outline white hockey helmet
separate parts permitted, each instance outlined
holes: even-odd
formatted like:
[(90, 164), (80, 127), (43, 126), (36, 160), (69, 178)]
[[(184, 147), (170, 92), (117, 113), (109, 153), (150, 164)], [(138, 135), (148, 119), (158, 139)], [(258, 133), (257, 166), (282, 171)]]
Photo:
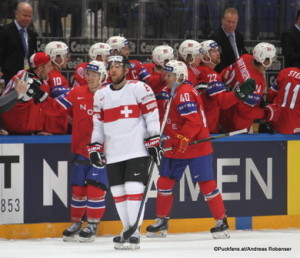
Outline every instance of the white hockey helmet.
[(166, 45), (163, 45), (155, 47), (153, 51), (152, 52), (152, 59), (155, 64), (159, 66), (164, 66), (165, 62), (167, 62), (174, 59), (174, 49), (171, 47)]
[(129, 47), (129, 42), (125, 37), (121, 36), (113, 36), (109, 38), (106, 43), (110, 45), (113, 51), (116, 50), (120, 53), (121, 53), (122, 48), (125, 47)]
[[(64, 62), (64, 58), (67, 57), (67, 56), (69, 52), (68, 47), (64, 42), (58, 41), (50, 41), (45, 47), (45, 53), (50, 56), (51, 59), (53, 63), (57, 64), (55, 65), (60, 65)], [(59, 57), (62, 59), (61, 63), (57, 63), (55, 59), (57, 58), (55, 57)]]
[(210, 58), (210, 53), (208, 52), (212, 49), (217, 48), (219, 49), (219, 47), (218, 43), (212, 40), (207, 40), (200, 43), (200, 53), (202, 57), (207, 56)]
[(176, 60), (170, 60), (164, 67), (164, 71), (167, 72), (174, 73), (176, 76), (176, 81), (180, 83), (186, 80), (187, 80), (188, 76), (188, 72), (186, 64), (184, 62)]
[(184, 40), (180, 45), (178, 51), (181, 58), (185, 61), (187, 61), (187, 59), (192, 58), (192, 62), (191, 62), (192, 64), (195, 60), (196, 55), (199, 54), (200, 44), (200, 43), (194, 40)]
[(92, 60), (96, 60), (97, 58), (97, 56), (101, 56), (102, 60), (105, 61), (111, 54), (112, 56), (112, 49), (110, 45), (105, 43), (99, 42), (101, 43), (96, 43), (91, 46), (89, 50), (89, 58)]
[(108, 76), (107, 69), (106, 70), (106, 65), (105, 63), (101, 61), (93, 60), (87, 64), (86, 71), (91, 71), (96, 72), (100, 74), (100, 78), (99, 83), (101, 84), (106, 81), (106, 80)]
[[(267, 68), (271, 66), (273, 62), (276, 58), (276, 49), (274, 45), (269, 43), (263, 42), (261, 42), (254, 47), (253, 52), (253, 56), (256, 61), (260, 63), (265, 67)], [(269, 59), (270, 61), (268, 65), (265, 65), (264, 63), (266, 59)]]

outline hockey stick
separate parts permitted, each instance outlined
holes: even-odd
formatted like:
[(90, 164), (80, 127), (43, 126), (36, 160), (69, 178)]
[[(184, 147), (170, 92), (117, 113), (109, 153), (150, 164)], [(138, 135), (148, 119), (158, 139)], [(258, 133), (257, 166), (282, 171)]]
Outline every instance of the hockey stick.
[[(230, 136), (232, 136), (240, 134), (246, 133), (249, 131), (245, 128), (243, 129), (227, 133), (214, 136), (208, 137), (209, 138), (199, 139), (188, 143), (188, 145), (198, 144), (199, 143), (213, 140)], [(168, 151), (173, 150), (173, 147), (169, 147), (167, 148), (163, 148), (164, 152)]]
[[(155, 162), (151, 160), (151, 163), (149, 169), (148, 176), (148, 180), (144, 190), (143, 196), (138, 212), (136, 222), (125, 231), (123, 233), (123, 239), (126, 240), (135, 232), (139, 225), (139, 223), (144, 207), (145, 206), (148, 194), (148, 190), (150, 186), (151, 181), (153, 172), (154, 170), (154, 166)], [(160, 137), (162, 135), (165, 127), (169, 112), (171, 104), (175, 91), (179, 85), (178, 83), (174, 82), (171, 89), (169, 102), (168, 102), (161, 127), (160, 133)]]

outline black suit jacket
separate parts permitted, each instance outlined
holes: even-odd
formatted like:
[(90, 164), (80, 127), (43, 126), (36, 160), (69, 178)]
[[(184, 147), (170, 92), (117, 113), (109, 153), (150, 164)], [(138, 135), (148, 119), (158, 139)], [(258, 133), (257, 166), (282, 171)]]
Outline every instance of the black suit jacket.
[(283, 54), (285, 58), (285, 67), (296, 67), (300, 68), (300, 32), (294, 25), (290, 30), (284, 33), (281, 38), (281, 42)]
[[(14, 21), (13, 22), (3, 26), (0, 30), (0, 66), (2, 70), (3, 76), (7, 84), (11, 77), (13, 76), (20, 70), (24, 69), (24, 57), (25, 53), (24, 51), (20, 34)], [(37, 35), (34, 31), (27, 27), (28, 39), (28, 44), (29, 58), (33, 53), (37, 52)]]
[[(222, 52), (221, 53), (221, 63), (219, 64), (215, 67), (215, 71), (219, 73), (225, 68), (230, 65), (236, 61), (236, 57), (235, 56), (234, 51), (228, 38), (222, 28), (221, 26), (219, 29), (212, 34), (210, 38), (218, 43), (221, 48)], [(240, 56), (243, 54), (247, 53), (247, 52), (244, 45), (244, 38), (242, 34), (239, 31), (235, 30), (235, 35), (237, 48)]]

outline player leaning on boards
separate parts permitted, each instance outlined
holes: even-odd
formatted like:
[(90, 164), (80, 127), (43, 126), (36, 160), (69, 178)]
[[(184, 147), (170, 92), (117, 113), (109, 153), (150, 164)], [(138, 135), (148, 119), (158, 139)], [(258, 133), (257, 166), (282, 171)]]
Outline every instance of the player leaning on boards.
[[(108, 62), (109, 75), (112, 83), (96, 92), (94, 98), (94, 123), (91, 142), (88, 147), (91, 163), (95, 166), (102, 167), (106, 165), (110, 188), (116, 207), (119, 216), (122, 222), (124, 229), (119, 236), (114, 237), (113, 240), (115, 249), (138, 249), (140, 245), (140, 238), (139, 227), (126, 239), (124, 239), (123, 232), (136, 223), (144, 191), (145, 185), (148, 180), (149, 159), (147, 150), (144, 142), (147, 142), (147, 147), (152, 148), (159, 145), (159, 139), (160, 127), (157, 103), (153, 92), (149, 86), (141, 81), (133, 80), (127, 80), (126, 76), (129, 71), (130, 64), (126, 57), (117, 55), (109, 57)], [(152, 154), (154, 159), (157, 159), (156, 154), (149, 151), (150, 156)], [(144, 217), (140, 216), (140, 223)]]
[(167, 137), (163, 147), (173, 147), (172, 151), (166, 151), (160, 165), (159, 172), (159, 177), (157, 182), (156, 223), (147, 227), (148, 236), (154, 236), (161, 232), (161, 236), (165, 236), (168, 228), (168, 222), (173, 202), (173, 190), (175, 182), (180, 180), (187, 166), (189, 167), (193, 183), (197, 183), (207, 202), (209, 208), (216, 222), (216, 226), (211, 229), (214, 238), (229, 238), (227, 219), (221, 194), (213, 177), (212, 158), (212, 145), (210, 141), (200, 143), (189, 146), (189, 142), (199, 139), (203, 139), (209, 137), (209, 131), (207, 126), (201, 99), (196, 89), (185, 81), (188, 76), (187, 66), (182, 61), (172, 60), (165, 65), (165, 79), (167, 87), (165, 90), (168, 93), (176, 81), (179, 85), (175, 91), (174, 97), (170, 97), (171, 105), (168, 117), (168, 121), (165, 126), (164, 133)]

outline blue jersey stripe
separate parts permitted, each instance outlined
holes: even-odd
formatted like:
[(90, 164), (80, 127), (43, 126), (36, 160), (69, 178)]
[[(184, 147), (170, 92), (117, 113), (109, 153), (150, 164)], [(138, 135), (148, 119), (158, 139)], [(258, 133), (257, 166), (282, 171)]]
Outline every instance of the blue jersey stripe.
[(185, 102), (178, 105), (177, 104), (177, 109), (181, 116), (182, 115), (186, 115), (197, 112), (197, 104), (195, 102), (189, 101), (191, 102)]

